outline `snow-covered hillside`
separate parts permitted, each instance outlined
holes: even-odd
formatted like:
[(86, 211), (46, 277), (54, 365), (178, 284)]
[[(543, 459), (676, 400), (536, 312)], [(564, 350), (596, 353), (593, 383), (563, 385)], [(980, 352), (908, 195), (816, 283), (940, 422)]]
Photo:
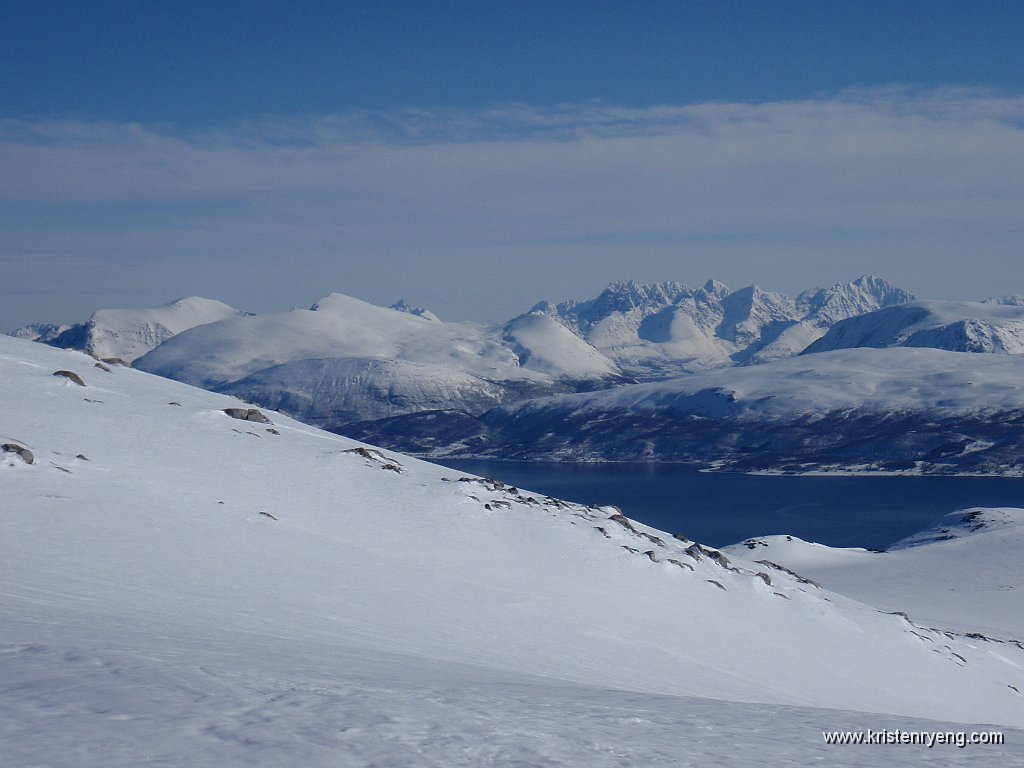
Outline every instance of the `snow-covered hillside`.
[(508, 324), (503, 337), (477, 325), (444, 323), (430, 313), (380, 307), (340, 294), (331, 294), (308, 310), (232, 319), (195, 328), (165, 343), (135, 363), (138, 368), (203, 387), (231, 393), (276, 408), (318, 425), (336, 427), (349, 422), (446, 407), (475, 414), (501, 403), (536, 395), (596, 388), (626, 381), (617, 368), (589, 345), (553, 323), (524, 317)]
[(1024, 640), (1024, 613), (1021, 609), (1021, 592), (1024, 588), (1024, 573), (1019, 565), (1024, 547), (1024, 508), (974, 508), (951, 513), (942, 524), (896, 544), (884, 552), (835, 548), (807, 542), (791, 536), (770, 536), (753, 538), (724, 550), (732, 556), (775, 561), (819, 582), (823, 587), (866, 602), (883, 610), (909, 612), (917, 623), (964, 632), (982, 633), (993, 638)]
[[(627, 385), (608, 391), (543, 398), (493, 409), (474, 422), (434, 423), (431, 445), (410, 439), (397, 443), (414, 452), (527, 459), (541, 457), (584, 460), (649, 460), (695, 462), (731, 469), (800, 471), (846, 469), (945, 473), (1022, 474), (1024, 465), (1024, 357), (1004, 355), (975, 355), (931, 349), (846, 349), (776, 361), (756, 366), (724, 368), (661, 382)], [(365, 439), (373, 434), (368, 428), (357, 434)]]
[(822, 337), (805, 350), (805, 354), (856, 347), (889, 347), (898, 346), (935, 348), (953, 351), (1004, 354), (1024, 354), (1024, 306), (1012, 303), (1014, 296), (1003, 300), (982, 302), (918, 301), (879, 310), (838, 322)]
[[(0, 731), (6, 756), (19, 765), (616, 765), (728, 755), (730, 765), (828, 755), (819, 731), (880, 726), (952, 731), (949, 725), (908, 721), (907, 717), (1024, 727), (1024, 651), (930, 629), (829, 592), (777, 568), (717, 552), (626, 520), (612, 508), (582, 507), (373, 449), (271, 413), (259, 414), (231, 398), (29, 342), (0, 337), (2, 534), (0, 544)], [(1020, 761), (1024, 753), (1012, 746), (972, 753)]]
[[(57, 333), (49, 329), (54, 327), (43, 327), (43, 332), (35, 335), (34, 339), (54, 346), (88, 351), (99, 358), (120, 360), (130, 363), (173, 336), (196, 326), (245, 314), (221, 302), (194, 296), (180, 299), (158, 307), (142, 309), (102, 309), (95, 312), (87, 322), (69, 327), (61, 327)], [(29, 330), (36, 327), (16, 330), (12, 335), (24, 337), (23, 330)]]
[(639, 380), (653, 380), (735, 363), (759, 362), (797, 354), (839, 320), (912, 300), (914, 296), (877, 277), (863, 276), (852, 282), (803, 292), (795, 299), (753, 286), (733, 291), (714, 279), (695, 290), (676, 282), (651, 284), (613, 283), (597, 297), (588, 301), (540, 302), (533, 310), (550, 314)]

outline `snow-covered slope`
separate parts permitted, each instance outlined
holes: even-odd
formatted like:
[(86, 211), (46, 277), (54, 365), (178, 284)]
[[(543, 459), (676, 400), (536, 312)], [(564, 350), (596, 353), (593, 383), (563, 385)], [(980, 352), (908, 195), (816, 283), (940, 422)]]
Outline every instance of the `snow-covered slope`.
[[(628, 521), (611, 508), (575, 505), (378, 451), (268, 412), (268, 423), (233, 399), (123, 368), (104, 369), (86, 355), (0, 338), (0, 400), (4, 403), (0, 561), (0, 678), (15, 682), (0, 695), (0, 728), (6, 749), (24, 764), (70, 765), (189, 764), (294, 764), (313, 749), (313, 765), (443, 764), (456, 730), (464, 764), (556, 764), (528, 751), (539, 743), (526, 732), (531, 717), (564, 746), (580, 701), (617, 714), (632, 700), (636, 727), (669, 711), (671, 723), (721, 723), (741, 715), (786, 729), (785, 717), (816, 724), (805, 741), (820, 745), (819, 719), (786, 707), (823, 707), (1019, 727), (1024, 724), (1024, 651), (927, 629), (816, 587), (784, 571), (717, 552)], [(508, 718), (489, 754), (465, 743), (489, 711)], [(575, 747), (588, 754), (565, 764), (611, 764), (605, 751), (588, 743)], [(836, 729), (879, 721), (832, 711)], [(761, 703), (772, 710), (717, 704), (706, 700)], [(596, 724), (582, 722), (579, 733), (592, 737)], [(698, 735), (696, 750), (707, 751), (707, 735)], [(541, 717), (535, 702), (552, 703)], [(611, 723), (604, 739), (621, 732)]]
[(1021, 593), (1024, 588), (1024, 571), (1020, 566), (1024, 552), (1024, 509), (1000, 508), (974, 508), (951, 513), (944, 524), (897, 543), (884, 552), (833, 548), (787, 536), (756, 537), (724, 550), (731, 556), (771, 560), (817, 580), (823, 587), (869, 603), (883, 610), (907, 612), (917, 623), (964, 632), (983, 633), (994, 638), (1024, 640), (1024, 612), (1021, 608)]
[(565, 379), (576, 379), (584, 384), (588, 381), (613, 381), (624, 383), (622, 373), (614, 363), (546, 313), (537, 311), (522, 315), (510, 321), (503, 327), (502, 338), (516, 353), (522, 367)]
[[(434, 455), (459, 455), (470, 436), (474, 438), (470, 455), (503, 458), (561, 458), (583, 460), (651, 460), (697, 462), (736, 469), (800, 471), (842, 469), (1021, 474), (1024, 470), (1024, 358), (1005, 355), (975, 355), (931, 349), (852, 349), (786, 359), (755, 366), (720, 369), (661, 382), (629, 385), (601, 392), (543, 398), (493, 409), (474, 424), (459, 424), (451, 434), (435, 429), (450, 447), (422, 446)], [(422, 450), (415, 442), (406, 448)]]
[(852, 282), (804, 292), (795, 299), (752, 286), (734, 291), (714, 279), (695, 290), (675, 281), (645, 285), (632, 282), (614, 283), (598, 296), (589, 301), (541, 302), (533, 310), (550, 314), (638, 379), (651, 380), (736, 363), (759, 362), (797, 354), (839, 320), (913, 299), (912, 295), (876, 277), (863, 276)]
[(245, 314), (221, 302), (194, 296), (180, 299), (159, 307), (142, 309), (102, 309), (95, 312), (86, 323), (72, 326), (55, 335), (37, 339), (54, 346), (83, 350), (105, 359), (115, 358), (130, 363), (173, 336), (193, 327)]
[(824, 336), (805, 350), (806, 354), (857, 347), (927, 347), (965, 352), (1024, 354), (1024, 307), (1012, 303), (1013, 296), (998, 302), (919, 301), (883, 309), (835, 323)]
[(506, 339), (478, 325), (444, 323), (429, 313), (379, 307), (341, 294), (331, 294), (308, 310), (236, 318), (196, 328), (175, 337), (135, 363), (138, 368), (200, 386), (225, 391), (275, 407), (319, 425), (337, 427), (348, 422), (445, 407), (476, 414), (502, 402), (540, 394), (597, 388), (625, 380), (615, 367), (586, 344), (560, 328), (539, 328), (528, 319), (508, 324)]

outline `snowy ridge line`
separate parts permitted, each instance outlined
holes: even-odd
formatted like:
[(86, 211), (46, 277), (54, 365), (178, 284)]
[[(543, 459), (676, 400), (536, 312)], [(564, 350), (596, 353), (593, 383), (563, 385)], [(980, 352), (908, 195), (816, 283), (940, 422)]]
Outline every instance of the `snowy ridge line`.
[(767, 557), (813, 578), (829, 589), (867, 603), (886, 613), (902, 616), (912, 614), (916, 625), (949, 634), (966, 642), (987, 641), (1020, 647), (1024, 634), (1024, 621), (1019, 609), (1019, 589), (1024, 589), (1019, 554), (1024, 544), (1024, 508), (973, 508), (951, 512), (938, 525), (895, 543), (882, 552), (855, 548), (835, 548), (803, 541), (794, 536), (778, 535), (752, 538), (723, 549), (731, 555)]
[[(974, 354), (931, 349), (849, 349), (798, 357), (755, 366), (714, 370), (662, 382), (628, 385), (598, 392), (553, 396), (502, 406), (474, 419), (434, 419), (431, 439), (392, 439), (395, 448), (427, 456), (592, 461), (651, 461), (702, 464), (708, 469), (745, 472), (776, 471), (796, 474), (825, 470), (934, 474), (1023, 475), (1024, 444), (1024, 356)], [(351, 433), (362, 439), (372, 439), (376, 433), (371, 425)], [(380, 433), (391, 436), (403, 433), (381, 427)]]
[[(79, 331), (40, 326), (18, 330), (19, 336), (121, 356), (141, 369), (238, 397), (373, 444), (425, 457), (495, 456), (588, 461), (685, 461), (727, 471), (805, 473), (843, 472), (917, 474), (1022, 475), (1024, 408), (1008, 409), (1020, 391), (991, 392), (988, 357), (1019, 358), (1024, 350), (1024, 307), (1016, 296), (988, 302), (921, 301), (878, 277), (863, 276), (848, 283), (803, 292), (795, 299), (752, 286), (734, 291), (713, 280), (694, 290), (681, 283), (614, 283), (592, 300), (541, 303), (498, 328), (443, 322), (427, 310), (399, 302), (388, 309), (334, 293), (306, 308), (256, 317), (195, 297), (150, 310), (101, 310)], [(958, 363), (960, 377), (918, 364), (933, 349), (986, 354)], [(536, 403), (557, 424), (557, 435), (531, 424), (530, 409)], [(848, 368), (837, 371), (826, 355), (847, 354)], [(705, 382), (702, 391), (670, 391), (693, 380)], [(592, 393), (590, 414), (565, 413), (582, 405)], [(550, 409), (548, 398), (565, 396), (564, 407)], [(824, 432), (839, 436), (834, 446), (819, 439)], [(973, 400), (994, 402), (992, 408), (971, 407)], [(658, 387), (671, 398), (651, 394), (644, 386)]]
[[(624, 516), (619, 508), (612, 505), (582, 505), (549, 496), (524, 495), (518, 488), (490, 478), (463, 476), (455, 480), (442, 476), (441, 481), (465, 483), (478, 492), (480, 488), (491, 493), (484, 498), (468, 491), (466, 497), (481, 504), (486, 511), (511, 510), (514, 504), (529, 507), (564, 520), (566, 515), (591, 523), (600, 523), (591, 527), (605, 539), (618, 544), (620, 548), (631, 554), (654, 563), (668, 563), (686, 572), (696, 573), (695, 564), (708, 563), (716, 568), (702, 568), (702, 576), (716, 576), (704, 580), (724, 590), (725, 586), (718, 580), (724, 571), (759, 579), (765, 584), (775, 588), (774, 595), (790, 599), (778, 589), (789, 589), (801, 592), (807, 592), (800, 584), (818, 585), (772, 563), (766, 567), (783, 570), (792, 583), (777, 585), (766, 571), (735, 566), (721, 551), (691, 541), (681, 534), (668, 535)], [(569, 525), (577, 525), (576, 520), (569, 519)]]

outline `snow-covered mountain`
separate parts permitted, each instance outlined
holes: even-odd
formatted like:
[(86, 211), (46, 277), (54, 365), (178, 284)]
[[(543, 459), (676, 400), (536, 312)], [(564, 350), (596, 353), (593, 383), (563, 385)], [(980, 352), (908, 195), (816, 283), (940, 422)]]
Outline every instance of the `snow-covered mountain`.
[[(928, 365), (891, 372), (892, 358), (860, 354), (837, 366), (822, 363), (829, 386), (842, 393), (843, 410), (818, 408), (783, 414), (735, 403), (719, 413), (695, 393), (761, 384), (766, 402), (800, 401), (806, 383), (805, 364), (775, 365), (799, 354), (852, 348), (927, 347), (947, 350), (1018, 354), (1024, 351), (1024, 309), (1013, 295), (982, 303), (919, 301), (880, 278), (865, 276), (851, 282), (805, 292), (793, 299), (752, 286), (734, 291), (713, 279), (695, 291), (680, 283), (615, 283), (591, 301), (542, 302), (499, 328), (444, 322), (428, 310), (399, 302), (388, 309), (334, 293), (305, 310), (249, 317), (216, 302), (190, 298), (155, 310), (101, 310), (89, 322), (54, 335), (57, 329), (26, 329), (22, 336), (52, 336), (49, 343), (87, 349), (98, 356), (129, 358), (171, 335), (134, 363), (141, 369), (279, 409), (309, 423), (412, 452), (430, 455), (473, 455), (713, 462), (736, 468), (901, 468), (919, 471), (1015, 472), (1016, 399), (992, 405), (1004, 418), (1005, 434), (970, 406), (935, 420), (918, 401), (897, 412), (886, 411), (889, 400), (864, 400), (858, 370), (868, 382), (895, 376), (892, 387), (934, 388), (934, 383), (914, 378), (936, 373)], [(695, 422), (680, 425), (676, 416), (663, 423), (630, 415), (622, 440), (604, 433), (620, 416), (591, 425), (572, 412), (583, 399), (519, 408), (514, 405), (547, 396), (607, 390), (638, 381), (656, 384), (695, 411), (671, 411)], [(826, 442), (809, 425), (824, 417), (836, 423), (837, 434)], [(637, 390), (629, 389), (621, 400), (596, 398), (618, 415)], [(894, 423), (905, 418), (909, 434), (884, 442), (895, 432), (878, 419)], [(960, 359), (957, 364), (965, 374), (989, 363)], [(541, 421), (550, 416), (560, 426), (552, 432)], [(949, 396), (963, 404), (970, 400), (958, 391)], [(937, 405), (949, 399), (936, 392)]]
[[(682, 461), (733, 469), (802, 471), (839, 470), (1024, 474), (1024, 356), (978, 355), (931, 349), (893, 348), (889, 349), (851, 349), (785, 359), (755, 366), (724, 368), (661, 382), (628, 385), (602, 392), (542, 398), (496, 408), (473, 422), (433, 423), (430, 443), (417, 443), (416, 430), (405, 430), (411, 437), (400, 439), (402, 431), (391, 425), (392, 444), (424, 454), (534, 459)], [(374, 435), (372, 428), (352, 433), (364, 440)]]
[(71, 326), (28, 326), (10, 334), (25, 339), (35, 328), (40, 331), (31, 339), (55, 346), (86, 351), (102, 359), (117, 359), (130, 363), (173, 336), (196, 326), (246, 314), (218, 301), (194, 296), (180, 299), (158, 307), (142, 309), (102, 309), (95, 312), (87, 322)]
[(797, 354), (839, 320), (912, 300), (914, 296), (877, 277), (864, 276), (852, 282), (803, 292), (795, 300), (779, 293), (767, 292), (753, 286), (733, 291), (713, 279), (695, 290), (676, 282), (651, 284), (613, 283), (597, 297), (588, 301), (540, 302), (533, 310), (550, 314), (619, 365), (625, 371), (640, 380), (653, 380), (730, 364), (759, 362)]
[(917, 301), (874, 311), (838, 322), (822, 337), (804, 350), (804, 354), (858, 347), (927, 347), (954, 351), (1005, 354), (1024, 354), (1024, 306), (1015, 302), (1015, 296), (1003, 299), (981, 302)]
[(334, 428), (350, 422), (443, 408), (477, 414), (501, 403), (544, 394), (600, 388), (627, 381), (616, 366), (583, 341), (545, 317), (524, 316), (510, 322), (500, 334), (473, 324), (444, 323), (429, 312), (380, 307), (340, 294), (331, 294), (308, 310), (235, 318), (191, 329), (174, 337), (135, 363), (137, 368), (200, 386), (237, 395), (269, 407), (280, 408), (305, 421)]
[(910, 295), (878, 278), (863, 277), (851, 283), (801, 294), (796, 300), (752, 287), (734, 291), (713, 280), (695, 291), (677, 282), (646, 285), (615, 283), (593, 300), (542, 304), (496, 329), (465, 323), (445, 323), (427, 309), (400, 301), (386, 309), (335, 293), (307, 309), (255, 318), (208, 299), (190, 298), (148, 310), (98, 310), (88, 322), (68, 328), (27, 327), (12, 333), (62, 347), (81, 349), (100, 357), (137, 361), (139, 368), (278, 408), (311, 423), (335, 429), (413, 414), (447, 413), (454, 418), (477, 415), (498, 405), (550, 394), (601, 389), (640, 379), (661, 379), (686, 371), (767, 360), (797, 354), (838, 318), (909, 299)]
[(36, 341), (42, 343), (49, 343), (61, 334), (68, 330), (71, 327), (67, 325), (59, 325), (47, 323), (35, 323), (20, 327), (11, 331), (7, 334), (13, 337), (31, 341)]
[(753, 558), (733, 557), (630, 521), (611, 508), (573, 504), (384, 452), (209, 392), (126, 368), (104, 366), (86, 355), (0, 337), (3, 523), (0, 545), (0, 729), (6, 759), (17, 765), (449, 765), (550, 764), (611, 766), (651, 758), (670, 764), (679, 750), (713, 764), (716, 751), (734, 765), (827, 756), (819, 731), (886, 726), (920, 730), (981, 730), (949, 723), (1002, 725), (1008, 746), (972, 754), (1023, 759), (1015, 729), (1024, 726), (1024, 650), (1012, 644), (998, 647), (880, 611)]

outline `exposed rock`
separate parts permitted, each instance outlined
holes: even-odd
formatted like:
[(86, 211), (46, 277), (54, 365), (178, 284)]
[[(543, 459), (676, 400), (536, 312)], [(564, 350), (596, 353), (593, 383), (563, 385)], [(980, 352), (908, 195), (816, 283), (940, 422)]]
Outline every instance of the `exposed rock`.
[(778, 564), (768, 560), (758, 560), (757, 563), (764, 565), (769, 568), (784, 572), (795, 578), (800, 583), (808, 584), (820, 589), (820, 584), (814, 580), (801, 576), (787, 567)]
[(633, 533), (638, 533), (637, 531), (631, 523), (630, 520), (620, 513), (609, 516), (609, 519), (618, 523)]
[(392, 471), (399, 473), (403, 471), (401, 465), (394, 459), (386, 456), (378, 450), (361, 446), (355, 448), (343, 450), (342, 453), (352, 453), (381, 464), (381, 469)]
[(65, 378), (80, 386), (86, 386), (83, 380), (77, 373), (66, 370), (59, 370), (52, 373), (52, 375)]
[(26, 447), (16, 443), (6, 443), (2, 445), (2, 451), (5, 453), (13, 453), (18, 455), (25, 463), (30, 465), (34, 463), (34, 454)]
[(257, 409), (253, 408), (246, 409), (244, 408), (226, 408), (223, 412), (229, 416), (236, 419), (268, 424), (272, 423), (264, 414)]

